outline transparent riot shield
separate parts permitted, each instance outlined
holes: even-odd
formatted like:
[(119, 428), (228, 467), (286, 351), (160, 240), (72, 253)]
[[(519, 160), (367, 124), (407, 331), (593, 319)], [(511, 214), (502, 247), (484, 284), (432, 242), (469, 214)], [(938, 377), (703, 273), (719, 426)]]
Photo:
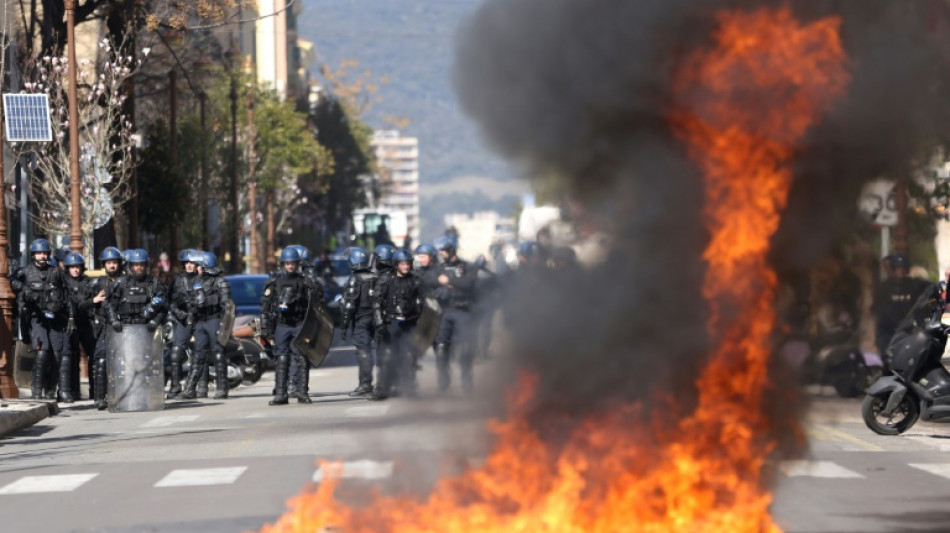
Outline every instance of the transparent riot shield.
[(314, 368), (319, 367), (326, 358), (333, 340), (334, 326), (332, 318), (321, 302), (311, 300), (304, 322), (298, 334), (293, 341), (294, 346), (308, 359)]
[(162, 357), (162, 341), (160, 330), (149, 331), (146, 325), (124, 325), (122, 332), (110, 331), (107, 367), (108, 373), (107, 399), (110, 412), (152, 411), (164, 409), (164, 367)]

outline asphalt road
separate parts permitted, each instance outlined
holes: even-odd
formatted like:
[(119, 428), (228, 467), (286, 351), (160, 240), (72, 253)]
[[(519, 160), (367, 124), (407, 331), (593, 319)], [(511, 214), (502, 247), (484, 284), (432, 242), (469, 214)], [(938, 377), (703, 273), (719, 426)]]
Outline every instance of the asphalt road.
[[(375, 403), (346, 396), (356, 383), (356, 367), (337, 365), (312, 371), (313, 405), (268, 406), (272, 385), (270, 373), (259, 384), (234, 390), (233, 399), (171, 402), (163, 412), (114, 414), (94, 410), (88, 401), (64, 409), (62, 414), (0, 441), (0, 530), (4, 533), (35, 532), (232, 532), (256, 529), (282, 514), (287, 499), (321, 478), (319, 458), (345, 461), (345, 484), (375, 485), (387, 490), (426, 490), (440, 473), (468, 466), (484, 457), (489, 445), (478, 399), (459, 394), (435, 396), (430, 357), (423, 372), (422, 398)], [(904, 437), (880, 437), (867, 430), (860, 419), (858, 401), (818, 397), (807, 427), (811, 447), (805, 460), (779, 463), (773, 513), (780, 526), (791, 532), (893, 532), (950, 530), (950, 461), (950, 426), (920, 424)], [(352, 353), (338, 350), (333, 356), (344, 364)], [(490, 365), (478, 365), (481, 373)]]

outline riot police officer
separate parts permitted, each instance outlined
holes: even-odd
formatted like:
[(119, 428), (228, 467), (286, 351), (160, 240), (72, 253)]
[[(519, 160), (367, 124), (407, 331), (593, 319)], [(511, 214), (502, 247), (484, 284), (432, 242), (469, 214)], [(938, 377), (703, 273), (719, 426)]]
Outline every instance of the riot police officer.
[(75, 399), (80, 399), (79, 378), (79, 370), (80, 348), (86, 353), (90, 380), (90, 396), (93, 396), (94, 356), (96, 344), (96, 338), (94, 324), (95, 308), (91, 291), (92, 284), (91, 279), (86, 276), (84, 270), (84, 260), (82, 254), (71, 252), (62, 260), (67, 275), (65, 279), (66, 286), (69, 297), (69, 321), (67, 327), (68, 342), (72, 356), (71, 379), (71, 387)]
[(123, 276), (110, 286), (105, 304), (107, 321), (115, 332), (121, 332), (125, 324), (145, 324), (149, 331), (156, 331), (161, 325), (167, 310), (166, 289), (159, 279), (148, 273), (148, 256), (146, 251), (141, 249), (128, 250), (128, 275)]
[(907, 315), (923, 292), (932, 286), (927, 281), (908, 277), (909, 261), (907, 255), (897, 254), (888, 257), (889, 277), (878, 286), (873, 303), (873, 311), (876, 317), (876, 342), (886, 369), (889, 368), (890, 358), (887, 350), (890, 342), (901, 322)]
[(473, 363), (473, 352), (470, 339), (472, 323), (470, 310), (474, 300), (474, 293), (476, 282), (476, 271), (466, 262), (458, 258), (455, 243), (450, 237), (439, 237), (434, 244), (443, 261), (439, 267), (438, 283), (441, 291), (439, 298), (443, 308), (443, 314), (436, 340), (436, 355), (439, 389), (445, 391), (451, 383), (450, 368), (451, 350), (454, 344), (459, 353), (459, 361), (461, 369), (462, 385), (465, 391), (470, 391), (473, 387), (472, 367)]
[(378, 281), (378, 298), (383, 324), (382, 342), (378, 349), (380, 362), (377, 383), (370, 400), (383, 400), (392, 395), (395, 389), (410, 395), (415, 395), (415, 388), (413, 352), (409, 343), (412, 330), (421, 315), (422, 309), (422, 281), (412, 273), (412, 254), (407, 250), (401, 249), (395, 251), (392, 257), (394, 265), (393, 275)]
[[(286, 247), (296, 249), (301, 259), (299, 267), (302, 275), (310, 279), (313, 285), (312, 298), (315, 298), (317, 303), (323, 304), (325, 293), (325, 282), (318, 272), (312, 261), (310, 250), (306, 247), (298, 244)], [(288, 385), (288, 396), (296, 396), (297, 385), (301, 380), (300, 372), (303, 367), (297, 363), (302, 362), (309, 366), (309, 360), (305, 357), (291, 357)]]
[(32, 261), (30, 265), (19, 271), (15, 279), (11, 281), (11, 287), (22, 295), (25, 311), (30, 315), (31, 345), (37, 351), (32, 374), (32, 398), (56, 399), (56, 383), (58, 379), (63, 402), (73, 402), (70, 374), (71, 362), (66, 333), (68, 317), (67, 294), (62, 271), (51, 265), (50, 258), (53, 249), (46, 239), (37, 239), (30, 244), (29, 249)]
[(438, 269), (437, 271), (439, 253), (432, 244), (420, 244), (415, 251), (415, 258), (418, 266), (415, 269), (415, 273), (420, 279), (427, 295), (437, 290), (440, 286), (438, 282)]
[(280, 270), (271, 276), (265, 284), (262, 300), (261, 328), (263, 337), (270, 339), (274, 347), (274, 353), (277, 358), (275, 372), (275, 395), (268, 405), (284, 405), (288, 403), (288, 377), (291, 357), (297, 358), (298, 371), (297, 382), (295, 387), (298, 403), (313, 403), (309, 397), (309, 375), (310, 365), (292, 344), (299, 332), (307, 313), (311, 298), (315, 297), (316, 290), (310, 278), (302, 274), (300, 270), (301, 257), (296, 248), (287, 247), (282, 250), (280, 256)]
[(96, 278), (92, 283), (91, 291), (96, 320), (95, 326), (96, 344), (94, 352), (91, 385), (91, 394), (95, 400), (98, 410), (106, 409), (107, 358), (109, 335), (105, 328), (108, 322), (107, 303), (108, 294), (121, 277), (123, 271), (122, 267), (123, 257), (120, 251), (114, 247), (107, 247), (100, 254), (99, 258), (106, 275)]
[(178, 398), (181, 394), (182, 365), (185, 359), (185, 354), (193, 333), (195, 318), (191, 308), (193, 286), (197, 275), (197, 264), (200, 252), (188, 249), (179, 253), (179, 260), (182, 265), (182, 271), (175, 275), (172, 281), (169, 292), (169, 309), (173, 325), (173, 341), (169, 356), (170, 364), (169, 389), (166, 398)]
[(371, 350), (373, 341), (377, 331), (381, 333), (382, 317), (376, 297), (377, 276), (370, 269), (370, 254), (364, 248), (351, 248), (348, 257), (348, 262), (353, 273), (343, 288), (342, 313), (342, 339), (346, 340), (348, 331), (352, 330), (358, 366), (359, 384), (349, 395), (354, 397), (368, 395), (373, 392), (372, 379), (373, 363)]
[[(215, 367), (216, 385), (215, 399), (228, 399), (228, 362), (224, 353), (224, 347), (219, 341), (219, 333), (228, 303), (231, 299), (229, 283), (221, 274), (215, 254), (208, 252), (202, 252), (197, 259), (198, 275), (193, 278), (193, 287), (191, 291), (191, 312), (194, 317), (195, 358), (190, 370), (182, 398), (193, 399), (198, 396), (197, 388), (201, 386), (201, 381), (207, 374), (206, 370), (209, 363), (209, 355), (213, 355)], [(204, 382), (204, 393), (207, 394), (207, 383)]]
[(472, 264), (476, 277), (475, 296), (472, 308), (472, 344), (476, 358), (484, 360), (489, 359), (489, 349), (492, 336), (491, 332), (493, 319), (497, 308), (500, 302), (500, 286), (496, 274), (489, 269), (487, 259), (484, 255), (480, 255)]
[(384, 281), (394, 274), (394, 270), (393, 255), (395, 251), (394, 247), (388, 244), (380, 244), (374, 250), (373, 266), (379, 281)]

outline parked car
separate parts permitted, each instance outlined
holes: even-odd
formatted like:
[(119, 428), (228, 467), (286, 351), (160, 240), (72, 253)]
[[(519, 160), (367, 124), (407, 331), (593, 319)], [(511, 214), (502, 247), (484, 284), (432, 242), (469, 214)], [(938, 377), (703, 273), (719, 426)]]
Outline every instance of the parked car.
[(227, 276), (226, 279), (230, 285), (231, 291), (231, 295), (236, 307), (236, 315), (241, 316), (248, 315), (259, 316), (261, 312), (261, 299), (264, 285), (269, 276), (262, 274), (239, 274)]

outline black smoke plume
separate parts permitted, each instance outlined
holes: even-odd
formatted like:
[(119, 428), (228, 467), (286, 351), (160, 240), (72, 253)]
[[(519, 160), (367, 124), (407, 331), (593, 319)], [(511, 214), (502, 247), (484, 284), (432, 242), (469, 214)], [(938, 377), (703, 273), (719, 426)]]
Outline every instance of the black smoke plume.
[(702, 223), (703, 187), (701, 177), (668, 127), (672, 77), (679, 60), (708, 40), (717, 10), (789, 5), (802, 21), (839, 14), (852, 79), (846, 95), (809, 135), (795, 158), (795, 180), (780, 230), (774, 238), (772, 263), (781, 276), (802, 270), (823, 259), (836, 236), (852, 226), (858, 193), (863, 182), (883, 176), (906, 176), (950, 136), (948, 57), (942, 43), (950, 38), (934, 30), (934, 19), (944, 16), (941, 2), (894, 2), (886, 0), (813, 0), (795, 3), (697, 0), (487, 0), (459, 33), (455, 79), (463, 107), (479, 124), (486, 139), (500, 153), (523, 166), (540, 185), (561, 184), (579, 219), (593, 221), (613, 239), (608, 260), (591, 270), (510, 288), (514, 301), (506, 306), (506, 323), (515, 331), (513, 351), (520, 365), (541, 376), (537, 410), (566, 416), (609, 407), (619, 400), (649, 400), (658, 389), (689, 403), (695, 378), (708, 352), (704, 328), (707, 312), (699, 292), (703, 274), (701, 255), (708, 237)]

